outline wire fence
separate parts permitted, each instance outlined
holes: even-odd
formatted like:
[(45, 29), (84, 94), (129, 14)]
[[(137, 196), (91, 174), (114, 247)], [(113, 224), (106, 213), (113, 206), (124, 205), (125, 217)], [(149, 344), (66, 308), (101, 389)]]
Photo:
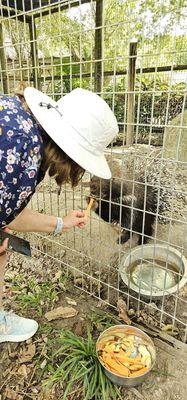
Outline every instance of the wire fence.
[(120, 0), (74, 1), (1, 1), (0, 10), (1, 14), (0, 35), (1, 91), (8, 94), (13, 93), (21, 80), (38, 88), (56, 99), (79, 86), (96, 92), (108, 102), (118, 119), (120, 131), (118, 136), (105, 152), (113, 174), (110, 182), (96, 179), (86, 173), (80, 185), (73, 190), (67, 184), (60, 193), (54, 182), (46, 177), (31, 202), (31, 207), (45, 213), (63, 216), (71, 209), (85, 209), (90, 190), (97, 198), (96, 212), (91, 211), (88, 225), (83, 231), (75, 230), (56, 238), (39, 234), (30, 236), (31, 243), (36, 250), (51, 257), (74, 275), (74, 284), (115, 309), (119, 298), (124, 298), (131, 317), (148, 325), (155, 326), (177, 335), (182, 340), (186, 340), (187, 330), (187, 260), (187, 153), (187, 121), (186, 98), (187, 75), (186, 26), (185, 8), (179, 0), (169, 15), (169, 2), (160, 1), (149, 10), (150, 2), (138, 2), (135, 7)]

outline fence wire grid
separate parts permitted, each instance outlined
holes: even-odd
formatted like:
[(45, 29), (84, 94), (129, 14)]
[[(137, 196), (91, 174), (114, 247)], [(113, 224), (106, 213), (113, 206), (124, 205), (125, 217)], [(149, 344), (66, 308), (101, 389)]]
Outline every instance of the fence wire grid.
[[(58, 237), (36, 234), (28, 235), (37, 255), (41, 253), (61, 263), (62, 268), (73, 273), (75, 285), (116, 309), (119, 298), (124, 298), (131, 317), (168, 331), (185, 341), (187, 334), (187, 229), (187, 119), (186, 98), (187, 76), (187, 10), (184, 2), (160, 0), (150, 5), (149, 1), (128, 2), (121, 0), (110, 0), (22, 1), (0, 0), (0, 31), (1, 93), (14, 94), (21, 82), (43, 91), (57, 100), (76, 87), (81, 87), (94, 91), (106, 100), (116, 115), (119, 125), (119, 135), (106, 150), (106, 155), (112, 171), (112, 179), (108, 182), (96, 180), (86, 172), (78, 187), (72, 190), (68, 184), (60, 192), (48, 176), (39, 187), (30, 204), (31, 208), (50, 214), (64, 216), (72, 209), (85, 209), (90, 191), (89, 183), (92, 178), (91, 191), (97, 194), (97, 213), (91, 211), (88, 226), (83, 230), (75, 230)], [(101, 219), (105, 210), (108, 221)]]

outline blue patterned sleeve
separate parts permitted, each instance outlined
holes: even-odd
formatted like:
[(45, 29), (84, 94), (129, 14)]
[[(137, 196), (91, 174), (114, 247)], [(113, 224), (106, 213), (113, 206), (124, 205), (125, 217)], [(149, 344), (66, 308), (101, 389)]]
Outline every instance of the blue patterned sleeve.
[[(14, 133), (14, 144), (6, 140), (0, 150), (0, 228), (10, 223), (20, 212), (27, 204), (37, 185), (40, 172), (41, 159), (42, 157), (40, 144), (37, 137), (28, 138), (18, 135), (16, 138)], [(11, 137), (11, 129), (5, 133)]]

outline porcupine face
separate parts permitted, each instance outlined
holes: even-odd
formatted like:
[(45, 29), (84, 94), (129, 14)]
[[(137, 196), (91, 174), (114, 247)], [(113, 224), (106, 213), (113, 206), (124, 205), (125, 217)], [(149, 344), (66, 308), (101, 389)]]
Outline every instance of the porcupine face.
[[(113, 222), (119, 223), (120, 221), (121, 226), (125, 233), (122, 234), (122, 242), (125, 242), (130, 236), (130, 229), (141, 235), (142, 229), (144, 230), (145, 235), (151, 236), (152, 232), (152, 227), (154, 220), (154, 215), (150, 215), (148, 211), (155, 212), (155, 201), (156, 197), (151, 187), (148, 186), (146, 192), (146, 201), (144, 205), (145, 189), (145, 185), (143, 182), (134, 184), (126, 181), (122, 185), (120, 180), (114, 180), (112, 181), (100, 179), (94, 176), (90, 182), (90, 197), (95, 197), (95, 201), (92, 208), (103, 220), (110, 223)], [(143, 228), (143, 217), (144, 207), (146, 212), (145, 214), (144, 229)], [(146, 237), (143, 242), (146, 242)]]
[(93, 177), (90, 182), (90, 196), (86, 198), (88, 204), (90, 200), (90, 198), (94, 198), (95, 200), (92, 206), (92, 211), (96, 212), (102, 219), (108, 222), (109, 222), (108, 216), (109, 214), (109, 202), (107, 205), (107, 202), (103, 201), (105, 194), (104, 196), (103, 190), (101, 191), (102, 186), (103, 188), (103, 184), (104, 180), (102, 180), (96, 177)]
[[(94, 207), (92, 208), (104, 221), (109, 222), (119, 222), (120, 216), (120, 204), (121, 186), (120, 182), (114, 182), (116, 181), (111, 182), (108, 180), (100, 179), (94, 176), (90, 182), (90, 196), (95, 198)], [(124, 186), (123, 191), (123, 195), (126, 189)]]

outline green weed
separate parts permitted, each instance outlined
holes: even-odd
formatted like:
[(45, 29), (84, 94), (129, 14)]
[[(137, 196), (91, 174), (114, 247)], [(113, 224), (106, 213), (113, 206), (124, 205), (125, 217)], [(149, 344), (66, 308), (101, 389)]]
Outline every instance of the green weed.
[(20, 307), (24, 309), (32, 309), (36, 311), (40, 318), (43, 314), (44, 310), (48, 309), (48, 308), (53, 306), (58, 300), (60, 292), (65, 289), (68, 278), (66, 275), (62, 275), (57, 283), (51, 282), (45, 282), (37, 283), (33, 277), (29, 279), (25, 285), (19, 278), (13, 282), (12, 290), (14, 294), (15, 292), (14, 300), (18, 302)]
[(108, 328), (114, 324), (114, 317), (111, 315), (105, 312), (95, 309), (89, 316), (88, 314), (88, 319), (90, 320), (92, 328), (97, 330), (98, 331), (103, 331), (103, 330)]
[[(82, 400), (92, 400), (90, 399), (98, 400), (102, 398), (102, 400), (113, 400), (122, 399), (119, 388), (110, 382), (105, 375), (96, 355), (95, 341), (89, 331), (87, 334), (87, 338), (83, 339), (77, 336), (73, 333), (69, 331), (63, 331), (58, 339), (56, 340), (60, 346), (58, 350), (52, 356), (55, 369), (52, 373), (53, 368), (51, 368), (51, 376), (45, 382), (45, 386), (49, 386), (58, 383), (63, 387), (63, 396), (61, 400), (67, 400), (74, 389), (77, 391), (81, 392)], [(50, 357), (49, 360), (51, 362)]]

